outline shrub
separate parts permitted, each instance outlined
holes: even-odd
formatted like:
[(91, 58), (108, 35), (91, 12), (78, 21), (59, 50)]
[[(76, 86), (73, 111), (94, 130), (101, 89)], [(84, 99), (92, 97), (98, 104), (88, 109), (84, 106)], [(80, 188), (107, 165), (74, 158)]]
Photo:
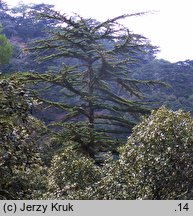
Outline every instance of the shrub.
[(43, 129), (43, 125), (41, 122), (30, 115), (30, 109), (33, 102), (28, 96), (23, 84), (18, 81), (15, 76), (9, 78), (0, 80), (0, 174), (1, 178), (0, 185), (0, 199), (30, 199), (39, 194), (39, 191), (44, 188), (43, 181), (43, 175), (45, 172), (40, 155), (40, 151), (38, 143), (38, 139)]
[(134, 127), (132, 135), (128, 139), (128, 143), (120, 148), (120, 156), (119, 160), (115, 160), (110, 157), (105, 162), (101, 168), (94, 164), (94, 161), (79, 154), (70, 147), (66, 148), (62, 153), (56, 154), (52, 161), (52, 165), (49, 171), (49, 185), (50, 189), (45, 198), (74, 199), (156, 199), (188, 199), (192, 198), (193, 176), (193, 120), (189, 114), (180, 110), (175, 112), (167, 109), (162, 106), (159, 110), (153, 111), (149, 117), (143, 119), (140, 124)]
[(48, 176), (49, 192), (44, 195), (44, 199), (88, 199), (87, 193), (85, 193), (86, 188), (91, 186), (101, 178), (101, 173), (100, 168), (95, 165), (93, 160), (88, 157), (83, 156), (82, 154), (77, 151), (71, 146), (64, 148), (64, 151), (59, 152), (53, 157), (50, 169), (48, 171)]
[(132, 181), (133, 185), (133, 194), (135, 199), (177, 199), (190, 198), (193, 185), (193, 120), (188, 112), (186, 113), (180, 110), (175, 112), (167, 109), (165, 107), (161, 107), (158, 111), (153, 111), (148, 118), (144, 118), (142, 122), (135, 127), (131, 136), (129, 137), (127, 145), (123, 146), (120, 150), (119, 170), (122, 170), (122, 174), (124, 171), (123, 179), (127, 180), (128, 184), (127, 189)]

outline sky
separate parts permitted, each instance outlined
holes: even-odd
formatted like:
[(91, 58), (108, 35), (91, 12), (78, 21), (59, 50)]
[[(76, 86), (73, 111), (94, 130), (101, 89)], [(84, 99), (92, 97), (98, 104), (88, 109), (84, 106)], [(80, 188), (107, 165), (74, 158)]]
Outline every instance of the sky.
[[(124, 21), (124, 25), (126, 26), (135, 33), (141, 34), (149, 39), (152, 45), (160, 46), (160, 53), (156, 56), (171, 62), (183, 61), (188, 59), (193, 60), (193, 30), (192, 26), (193, 16), (193, 9), (192, 0), (23, 0), (22, 2), (27, 4), (30, 3), (46, 3), (55, 5), (57, 11), (69, 14), (73, 13), (77, 13), (86, 18), (90, 18), (91, 17), (101, 21), (124, 14), (129, 14), (139, 12), (152, 11), (149, 13), (139, 17), (128, 18)], [(4, 0), (9, 6), (17, 5), (20, 0)]]

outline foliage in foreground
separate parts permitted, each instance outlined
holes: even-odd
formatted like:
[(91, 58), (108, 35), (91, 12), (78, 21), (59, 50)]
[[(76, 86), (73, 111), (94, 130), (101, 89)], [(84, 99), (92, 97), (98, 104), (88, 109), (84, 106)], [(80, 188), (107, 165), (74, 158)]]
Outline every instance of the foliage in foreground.
[(120, 169), (125, 169), (132, 176), (128, 178), (134, 182), (137, 189), (136, 194), (136, 198), (157, 199), (182, 199), (189, 195), (192, 189), (193, 177), (193, 120), (188, 112), (186, 113), (180, 110), (175, 112), (167, 110), (164, 106), (157, 111), (153, 111), (149, 117), (144, 119), (141, 123), (134, 128), (133, 134), (129, 137), (127, 145), (120, 149)]
[(153, 111), (149, 117), (143, 119), (134, 129), (126, 144), (119, 149), (119, 159), (116, 160), (108, 154), (105, 163), (101, 166), (96, 165), (95, 161), (81, 152), (75, 143), (67, 143), (69, 147), (60, 148), (55, 151), (55, 156), (49, 155), (52, 159), (47, 168), (45, 163), (46, 156), (42, 157), (43, 144), (47, 141), (43, 140), (42, 131), (46, 130), (41, 122), (30, 115), (30, 108), (34, 101), (30, 99), (24, 86), (14, 76), (6, 79), (1, 79), (0, 86), (0, 172), (1, 179), (0, 186), (0, 199), (91, 199), (192, 199), (193, 169), (193, 120), (189, 114), (180, 110), (175, 112), (162, 107), (158, 111)]
[(41, 134), (41, 132), (44, 128), (43, 124), (38, 120), (31, 116), (29, 112), (33, 101), (28, 96), (24, 86), (13, 77), (12, 78), (0, 80), (0, 174), (1, 178), (0, 185), (0, 199), (31, 199), (43, 186), (43, 180), (41, 176), (45, 171), (44, 167), (42, 165), (38, 143), (38, 139)]
[(72, 199), (184, 199), (188, 199), (192, 198), (193, 167), (193, 120), (190, 115), (179, 110), (175, 112), (168, 110), (163, 106), (158, 110), (153, 112), (148, 118), (144, 118), (141, 123), (134, 128), (133, 133), (129, 138), (127, 144), (120, 148), (120, 158), (116, 161), (109, 158), (101, 168), (97, 167), (90, 159), (78, 156), (72, 149), (66, 149), (63, 153), (56, 155), (52, 162), (49, 178), (49, 185), (50, 191), (55, 191), (55, 193), (47, 193), (45, 198)]
[(58, 198), (69, 199), (84, 199), (85, 195), (85, 189), (91, 187), (98, 181), (101, 179), (101, 171), (100, 167), (99, 167), (94, 164), (94, 160), (84, 156), (71, 147), (67, 147), (66, 149), (53, 157), (51, 168), (48, 170), (48, 174), (49, 188), (48, 193), (44, 195), (44, 199), (54, 199)]

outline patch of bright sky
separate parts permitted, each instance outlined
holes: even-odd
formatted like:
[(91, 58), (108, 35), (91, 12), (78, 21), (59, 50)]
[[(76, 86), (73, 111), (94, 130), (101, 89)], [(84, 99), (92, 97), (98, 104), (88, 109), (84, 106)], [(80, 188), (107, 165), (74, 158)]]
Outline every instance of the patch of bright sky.
[[(150, 39), (152, 44), (160, 47), (161, 51), (158, 55), (158, 58), (162, 58), (174, 62), (189, 59), (193, 60), (193, 30), (191, 24), (193, 18), (193, 14), (192, 10), (193, 8), (191, 0), (143, 0), (98, 0), (94, 1), (88, 0), (23, 0), (23, 2), (27, 4), (32, 2), (35, 3), (46, 3), (55, 5), (57, 10), (68, 14), (73, 13), (77, 13), (86, 18), (90, 18), (91, 17), (101, 21), (110, 18), (124, 14), (149, 11), (154, 11), (156, 12), (138, 17), (129, 18), (123, 23), (127, 26), (135, 33), (141, 34)], [(4, 0), (10, 5), (16, 5), (20, 0)]]

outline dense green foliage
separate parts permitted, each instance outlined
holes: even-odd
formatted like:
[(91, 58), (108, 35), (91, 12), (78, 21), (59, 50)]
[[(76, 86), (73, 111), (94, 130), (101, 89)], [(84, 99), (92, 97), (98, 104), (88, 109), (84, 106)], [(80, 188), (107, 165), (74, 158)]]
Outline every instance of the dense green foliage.
[(193, 120), (189, 113), (185, 113), (180, 110), (175, 112), (162, 107), (157, 111), (153, 111), (151, 115), (147, 118), (143, 119), (143, 121), (135, 127), (131, 136), (129, 137), (127, 145), (121, 148), (120, 153), (121, 153), (120, 160), (121, 170), (128, 170), (126, 175), (130, 176), (131, 182), (135, 182), (136, 198), (157, 199), (185, 199), (192, 189), (193, 174), (192, 170), (193, 140)]
[(192, 167), (193, 161), (193, 121), (189, 113), (185, 113), (180, 110), (175, 112), (167, 109), (163, 106), (159, 110), (153, 111), (149, 117), (142, 120), (142, 122), (135, 127), (132, 134), (128, 139), (128, 143), (120, 148), (120, 159), (115, 161), (110, 157), (101, 168), (95, 166), (92, 160), (77, 155), (73, 149), (66, 149), (65, 152), (59, 154), (54, 157), (51, 165), (49, 178), (50, 182), (50, 192), (46, 194), (47, 198), (72, 199), (162, 199), (188, 199), (192, 198), (192, 193), (193, 171)]
[[(9, 42), (5, 35), (1, 34), (0, 35), (0, 67), (8, 63), (12, 55), (12, 46)], [(0, 29), (0, 33), (2, 32), (1, 30), (1, 26)]]
[(0, 174), (1, 178), (0, 185), (0, 199), (31, 199), (41, 187), (41, 174), (45, 168), (42, 167), (38, 139), (41, 134), (41, 130), (43, 130), (43, 124), (38, 120), (37, 120), (29, 114), (30, 108), (33, 102), (28, 96), (23, 84), (19, 83), (14, 77), (9, 79), (1, 79), (0, 84), (0, 157)]
[(45, 199), (57, 199), (55, 198), (64, 199), (84, 199), (85, 193), (85, 188), (92, 188), (96, 182), (100, 180), (102, 176), (101, 173), (101, 168), (95, 165), (93, 160), (80, 154), (76, 150), (71, 147), (67, 147), (66, 149), (59, 153), (54, 156), (52, 161), (51, 166), (48, 171), (48, 185), (49, 183), (48, 192), (44, 196)]
[[(0, 199), (193, 199), (192, 185), (193, 179), (192, 164), (193, 148), (193, 120), (191, 116), (193, 112), (193, 91), (192, 87), (193, 73), (192, 61), (171, 63), (167, 61), (155, 59), (157, 47), (151, 45), (147, 38), (133, 33), (118, 23), (122, 19), (127, 18), (131, 15), (125, 15), (101, 22), (91, 19), (86, 19), (77, 15), (72, 16), (62, 15), (54, 11), (52, 5), (38, 4), (26, 5), (22, 3), (10, 9), (5, 2), (0, 1), (0, 17), (3, 31), (0, 37), (0, 63), (2, 75), (0, 79)], [(171, 88), (166, 88), (162, 85), (152, 85), (163, 81), (169, 83)], [(146, 115), (139, 121), (141, 114)], [(150, 108), (155, 109), (150, 115)], [(158, 109), (163, 104), (167, 106)], [(180, 108), (191, 113), (184, 112)], [(153, 82), (148, 80), (157, 80)]]

